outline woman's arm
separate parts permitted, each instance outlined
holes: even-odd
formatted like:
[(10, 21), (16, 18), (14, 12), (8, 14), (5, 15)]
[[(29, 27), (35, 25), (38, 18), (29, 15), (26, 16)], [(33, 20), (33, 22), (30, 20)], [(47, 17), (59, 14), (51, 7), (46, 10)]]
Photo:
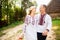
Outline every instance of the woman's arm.
[(26, 16), (25, 19), (24, 23), (23, 32), (24, 34), (26, 31), (26, 27), (28, 24), (28, 16)]
[(24, 36), (24, 34), (26, 31), (26, 27), (28, 23), (28, 17), (26, 15), (24, 22), (24, 24), (21, 35), (19, 39), (20, 40), (22, 40)]

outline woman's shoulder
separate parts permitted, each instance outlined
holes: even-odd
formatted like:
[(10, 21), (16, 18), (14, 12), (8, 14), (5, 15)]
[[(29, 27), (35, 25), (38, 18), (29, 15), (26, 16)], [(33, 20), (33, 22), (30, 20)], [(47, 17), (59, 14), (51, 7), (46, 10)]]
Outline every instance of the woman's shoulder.
[(27, 18), (29, 15), (26, 15)]
[(25, 19), (26, 18), (28, 18), (29, 20), (30, 16), (31, 15), (26, 15)]

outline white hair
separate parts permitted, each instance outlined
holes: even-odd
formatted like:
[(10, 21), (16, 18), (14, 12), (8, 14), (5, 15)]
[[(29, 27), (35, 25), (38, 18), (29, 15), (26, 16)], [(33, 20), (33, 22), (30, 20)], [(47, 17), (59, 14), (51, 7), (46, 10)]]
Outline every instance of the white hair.
[(34, 9), (35, 8), (37, 7), (35, 6), (31, 6), (31, 7), (26, 9), (27, 15), (31, 12), (30, 11)]
[(31, 6), (30, 9), (31, 10), (37, 7), (35, 6)]

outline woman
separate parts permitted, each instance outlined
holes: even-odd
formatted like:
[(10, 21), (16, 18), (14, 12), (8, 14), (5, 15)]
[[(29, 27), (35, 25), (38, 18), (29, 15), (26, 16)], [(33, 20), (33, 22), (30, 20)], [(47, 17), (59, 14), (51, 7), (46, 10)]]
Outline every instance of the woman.
[(48, 15), (46, 11), (47, 7), (46, 5), (41, 5), (40, 8), (40, 12), (37, 16), (38, 23), (37, 24), (37, 39), (40, 40), (46, 40), (47, 35), (48, 33), (51, 29), (52, 25), (52, 21), (50, 15)]
[(24, 40), (37, 40), (36, 31), (36, 25), (35, 27), (36, 23), (35, 14), (36, 8), (37, 7), (34, 6), (30, 7), (30, 10), (29, 15), (26, 16), (25, 21), (25, 25), (23, 29), (23, 32), (22, 37), (20, 37), (21, 40), (24, 35)]

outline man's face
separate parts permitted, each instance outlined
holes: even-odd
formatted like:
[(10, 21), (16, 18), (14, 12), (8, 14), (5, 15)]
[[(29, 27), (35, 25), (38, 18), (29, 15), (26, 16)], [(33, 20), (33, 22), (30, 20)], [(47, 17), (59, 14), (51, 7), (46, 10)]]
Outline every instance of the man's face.
[(42, 5), (41, 7), (40, 5), (40, 12), (43, 13), (44, 13), (46, 8)]

